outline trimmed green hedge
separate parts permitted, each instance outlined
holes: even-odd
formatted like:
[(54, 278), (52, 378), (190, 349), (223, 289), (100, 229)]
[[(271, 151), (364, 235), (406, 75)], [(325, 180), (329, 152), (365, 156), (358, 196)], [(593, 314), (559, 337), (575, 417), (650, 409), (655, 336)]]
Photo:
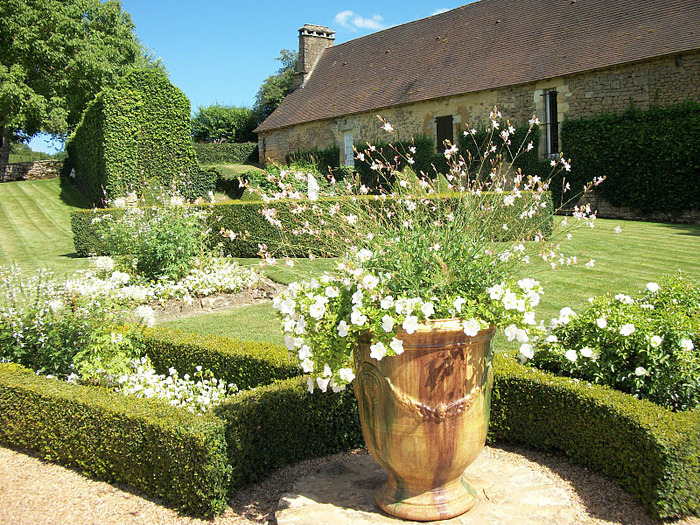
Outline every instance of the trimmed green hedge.
[(168, 80), (164, 74), (155, 70), (141, 70), (130, 73), (113, 88), (102, 91), (87, 107), (80, 122), (66, 144), (70, 163), (76, 172), (75, 183), (94, 204), (122, 196), (132, 191), (138, 194), (153, 180), (168, 188), (175, 182), (182, 194), (191, 198), (201, 195), (207, 175), (200, 172), (190, 134), (190, 103), (186, 96)]
[(605, 176), (606, 180), (595, 191), (614, 206), (626, 206), (646, 212), (662, 212), (672, 214), (682, 211), (700, 209), (700, 103), (689, 101), (681, 104), (644, 111), (632, 108), (620, 115), (607, 114), (588, 119), (570, 119), (563, 122), (561, 135), (564, 155), (571, 158), (572, 170), (567, 176), (573, 187), (578, 188), (595, 177)]
[(232, 401), (221, 405), (215, 409), (215, 414), (226, 421), (226, 438), (229, 447), (228, 451), (233, 469), (231, 480), (232, 490), (246, 483), (256, 481), (272, 470), (297, 461), (329, 454), (361, 446), (363, 442), (356, 400), (350, 389), (340, 393), (329, 392), (324, 394), (317, 390), (312, 395), (308, 392), (305, 378), (293, 378), (243, 393)]
[(700, 410), (681, 413), (674, 413), (650, 402), (638, 399), (606, 387), (557, 376), (518, 364), (513, 355), (501, 355), (496, 358), (496, 377), (492, 399), (490, 438), (520, 444), (538, 449), (563, 451), (574, 461), (592, 468), (615, 480), (622, 488), (638, 499), (653, 516), (664, 518), (695, 514), (700, 516)]
[[(258, 243), (266, 243), (271, 250), (280, 243), (278, 230), (265, 219), (260, 212), (265, 205), (259, 201), (237, 201), (212, 204), (210, 246), (216, 246), (223, 240), (220, 233), (222, 229), (238, 233), (247, 231), (250, 236), (246, 239), (238, 239), (224, 244), (225, 253), (234, 257), (258, 257)], [(115, 210), (78, 210), (71, 213), (71, 226), (73, 231), (76, 253), (82, 257), (92, 253), (102, 255), (109, 253), (107, 248), (96, 234), (92, 223), (93, 219), (103, 213), (113, 213)], [(540, 222), (544, 236), (551, 234), (553, 226), (553, 212), (551, 199), (547, 199), (547, 207), (543, 208), (544, 220), (537, 216), (525, 220)], [(292, 224), (291, 212), (278, 205), (278, 219), (284, 224)], [(317, 244), (311, 238), (308, 243), (300, 249), (298, 255), (303, 256), (316, 250)], [(338, 201), (338, 199), (322, 198), (316, 201), (316, 205), (329, 207)], [(372, 205), (381, 206), (382, 202), (370, 196), (363, 196)], [(502, 208), (503, 213), (518, 211), (513, 208)]]
[(141, 339), (157, 373), (166, 374), (169, 367), (174, 367), (181, 374), (188, 373), (193, 376), (196, 366), (201, 366), (206, 370), (212, 371), (215, 377), (237, 385), (242, 390), (252, 388), (278, 380), (299, 376), (301, 372), (289, 355), (287, 349), (270, 343), (244, 342), (234, 339), (161, 328), (153, 328), (146, 331)]
[[(286, 464), (362, 445), (357, 405), (350, 390), (337, 394), (308, 393), (304, 377), (292, 377), (262, 386), (256, 380), (268, 381), (276, 373), (295, 375), (283, 348), (152, 329), (145, 336), (150, 356), (159, 368), (175, 366), (189, 372), (195, 363), (212, 369), (222, 376), (252, 388), (215, 408), (213, 414), (196, 417), (163, 402), (132, 399), (97, 388), (77, 386), (40, 377), (17, 365), (0, 364), (0, 443), (34, 450), (46, 458), (77, 467), (91, 475), (128, 484), (195, 514), (210, 515), (222, 511), (226, 494)], [(574, 461), (594, 469), (611, 478), (643, 504), (652, 515), (663, 518), (700, 514), (700, 410), (677, 413), (604, 387), (552, 375), (517, 363), (513, 355), (496, 355), (489, 440), (521, 444), (538, 449), (563, 451)], [(265, 369), (274, 371), (265, 378)], [(228, 368), (227, 359), (236, 364)]]
[(247, 142), (245, 143), (194, 143), (194, 149), (201, 164), (239, 164), (256, 163), (259, 161), (258, 144), (254, 142)]
[(163, 402), (130, 398), (101, 388), (72, 385), (62, 381), (39, 376), (16, 364), (0, 364), (0, 441), (3, 445), (31, 450), (46, 459), (79, 469), (83, 473), (111, 482), (125, 483), (150, 495), (159, 497), (177, 508), (196, 515), (209, 516), (220, 514), (226, 508), (228, 483), (231, 468), (228, 463), (223, 421), (213, 416), (196, 416)]

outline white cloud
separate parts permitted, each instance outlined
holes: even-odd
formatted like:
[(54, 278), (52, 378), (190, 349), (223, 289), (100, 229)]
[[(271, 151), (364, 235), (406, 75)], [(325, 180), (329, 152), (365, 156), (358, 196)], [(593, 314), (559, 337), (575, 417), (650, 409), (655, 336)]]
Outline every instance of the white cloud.
[(353, 23), (357, 28), (376, 30), (382, 29), (384, 27), (383, 23), (383, 18), (382, 16), (374, 14), (371, 19), (364, 18), (360, 16), (356, 16), (353, 20)]
[(432, 16), (446, 12), (452, 10), (449, 8), (439, 8), (435, 10), (430, 16)]
[(349, 21), (354, 15), (353, 11), (349, 10), (345, 10), (336, 14), (335, 19), (335, 23), (339, 25), (347, 28), (351, 28)]
[(355, 31), (359, 29), (379, 30), (384, 28), (383, 17), (375, 13), (371, 18), (366, 18), (356, 14), (350, 10), (345, 10), (338, 13), (334, 19), (336, 24), (351, 30)]

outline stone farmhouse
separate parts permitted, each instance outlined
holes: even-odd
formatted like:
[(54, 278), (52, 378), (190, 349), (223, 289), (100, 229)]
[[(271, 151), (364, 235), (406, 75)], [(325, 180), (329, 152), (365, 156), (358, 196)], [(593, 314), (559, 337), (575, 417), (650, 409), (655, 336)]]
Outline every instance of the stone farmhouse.
[(559, 130), (564, 119), (622, 112), (632, 104), (641, 109), (700, 99), (700, 0), (481, 0), (450, 11), (394, 27), (334, 46), (334, 31), (324, 26), (306, 25), (299, 30), (299, 59), (295, 73), (295, 89), (257, 129), (261, 161), (284, 162), (286, 154), (339, 145), (341, 163), (353, 165), (353, 144), (394, 140), (383, 131), (377, 114), (389, 120), (403, 140), (422, 133), (432, 138), (438, 151), (446, 138), (453, 142), (466, 125), (474, 127), (487, 122), (490, 110), (496, 105), (513, 124), (524, 124), (535, 114), (541, 123), (540, 155), (551, 155), (560, 151)]

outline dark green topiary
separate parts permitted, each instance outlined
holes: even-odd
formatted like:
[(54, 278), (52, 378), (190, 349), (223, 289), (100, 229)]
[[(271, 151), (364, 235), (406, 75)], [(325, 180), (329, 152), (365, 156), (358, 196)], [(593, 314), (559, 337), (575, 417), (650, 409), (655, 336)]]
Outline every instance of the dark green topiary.
[(573, 188), (579, 188), (595, 177), (605, 176), (606, 180), (596, 190), (600, 196), (610, 201), (613, 206), (626, 206), (646, 212), (660, 212), (672, 214), (682, 211), (700, 209), (700, 103), (688, 101), (686, 103), (643, 111), (632, 108), (620, 115), (607, 114), (587, 119), (571, 119), (563, 122), (561, 135), (564, 155), (571, 158), (572, 171), (566, 175)]
[(165, 75), (155, 70), (144, 70), (130, 73), (114, 88), (103, 91), (88, 106), (78, 126), (67, 142), (69, 161), (76, 171), (75, 183), (93, 203), (101, 203), (132, 192), (139, 194), (148, 183), (155, 181), (169, 189), (174, 183), (181, 193), (189, 197), (201, 195), (213, 188), (213, 177), (200, 173), (190, 134), (190, 104), (186, 96), (177, 88), (171, 84)]

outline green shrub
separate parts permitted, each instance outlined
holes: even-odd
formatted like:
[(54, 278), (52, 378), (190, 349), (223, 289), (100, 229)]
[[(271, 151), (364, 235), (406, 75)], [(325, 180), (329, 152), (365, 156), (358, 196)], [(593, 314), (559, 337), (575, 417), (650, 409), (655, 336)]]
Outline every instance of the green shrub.
[(232, 490), (243, 484), (258, 480), (273, 469), (301, 460), (326, 455), (360, 446), (363, 442), (356, 401), (350, 389), (337, 393), (308, 392), (305, 379), (294, 378), (242, 393), (233, 400), (216, 407), (215, 414), (226, 421), (226, 435), (230, 460), (233, 467), (231, 482)]
[(652, 515), (662, 518), (700, 514), (700, 410), (674, 413), (650, 402), (601, 386), (552, 375), (518, 363), (513, 355), (500, 355), (495, 358), (495, 374), (489, 439), (519, 444), (537, 449), (563, 451), (575, 462), (594, 469), (613, 479), (625, 490), (640, 501)]
[(148, 183), (155, 181), (168, 188), (175, 182), (183, 194), (199, 191), (203, 184), (190, 134), (190, 105), (186, 96), (169, 82), (165, 75), (155, 70), (145, 70), (129, 73), (115, 88), (103, 90), (88, 106), (78, 126), (67, 142), (69, 161), (76, 173), (75, 183), (93, 203), (99, 203), (135, 192), (139, 195)]
[(132, 267), (140, 277), (152, 281), (165, 277), (176, 281), (189, 274), (195, 258), (203, 254), (205, 249), (205, 229), (207, 210), (183, 205), (180, 197), (172, 197), (178, 201), (173, 204), (163, 200), (159, 205), (148, 208), (126, 208), (118, 215), (102, 214), (99, 221), (93, 223), (98, 235), (104, 242), (103, 246), (107, 254), (121, 256), (127, 268)]
[(700, 171), (700, 103), (688, 101), (686, 103), (643, 111), (633, 108), (620, 115), (607, 114), (592, 118), (564, 120), (561, 135), (564, 154), (571, 158), (572, 172), (566, 176), (575, 189), (596, 177), (605, 176), (606, 180), (595, 191), (610, 202), (613, 206), (626, 206), (647, 212), (662, 212), (672, 214), (686, 210), (700, 209), (700, 186), (697, 175)]
[(101, 388), (72, 385), (62, 381), (40, 377), (16, 364), (0, 364), (0, 444), (34, 451), (43, 458), (76, 468), (88, 475), (110, 482), (125, 483), (191, 514), (206, 516), (220, 514), (227, 505), (227, 487), (230, 471), (223, 422), (210, 415), (196, 416), (161, 401), (136, 399), (113, 393)]
[(324, 149), (314, 148), (310, 150), (295, 152), (286, 156), (285, 160), (288, 165), (295, 164), (307, 164), (315, 166), (320, 173), (324, 175), (331, 173), (335, 173), (340, 167), (340, 149), (338, 145), (333, 145)]
[(651, 283), (634, 298), (624, 294), (608, 295), (595, 298), (587, 308), (578, 314), (569, 308), (563, 309), (559, 318), (552, 320), (548, 333), (536, 341), (530, 365), (556, 373), (610, 386), (618, 390), (649, 400), (673, 410), (687, 410), (700, 406), (700, 284), (677, 277), (660, 280), (661, 284)]
[(242, 342), (234, 339), (156, 328), (152, 328), (145, 332), (141, 341), (157, 372), (163, 374), (171, 367), (177, 369), (180, 374), (194, 374), (196, 365), (212, 372), (216, 378), (224, 380), (228, 383), (235, 383), (241, 391), (278, 380), (298, 376), (301, 372), (290, 358), (286, 349), (269, 343)]
[(244, 143), (221, 143), (217, 144), (209, 143), (195, 143), (194, 146), (200, 164), (245, 164), (258, 162), (258, 145), (254, 142), (246, 142)]

